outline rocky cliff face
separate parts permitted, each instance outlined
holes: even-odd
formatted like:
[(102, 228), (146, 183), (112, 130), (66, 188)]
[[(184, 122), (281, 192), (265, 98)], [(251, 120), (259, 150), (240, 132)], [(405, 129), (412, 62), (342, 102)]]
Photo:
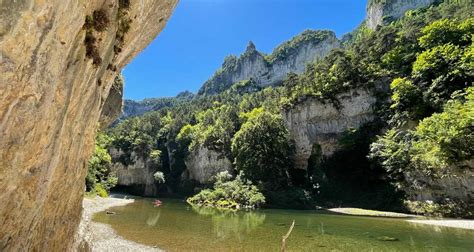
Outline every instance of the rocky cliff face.
[(271, 85), (275, 85), (282, 82), (289, 72), (301, 73), (305, 70), (306, 64), (310, 63), (327, 55), (332, 49), (340, 47), (340, 43), (333, 32), (329, 31), (306, 31), (301, 34), (277, 47), (271, 55), (265, 55), (257, 51), (254, 44), (250, 41), (245, 52), (238, 58), (234, 56), (230, 56), (225, 59), (221, 69), (216, 72), (213, 77), (204, 83), (198, 94), (203, 95), (209, 95), (221, 92), (228, 88), (239, 81), (251, 79), (262, 87)]
[(367, 12), (366, 23), (368, 28), (374, 30), (376, 29), (378, 25), (383, 25), (385, 21), (396, 19), (402, 17), (406, 11), (428, 6), (437, 0), (369, 0), (367, 8)]
[(122, 118), (124, 118), (141, 115), (149, 111), (153, 110), (154, 106), (151, 104), (149, 104), (132, 100), (125, 100), (124, 103), (124, 107), (123, 111)]
[[(155, 180), (153, 175), (156, 171), (156, 168), (153, 168), (152, 160), (146, 158), (141, 157), (134, 152), (127, 154), (123, 153), (123, 151), (114, 149), (110, 149), (109, 152), (112, 158), (112, 164), (111, 169), (116, 175), (118, 179), (118, 186), (126, 186), (132, 190), (136, 191), (137, 194), (144, 196), (155, 196), (157, 193), (157, 188)], [(129, 164), (124, 164), (119, 161), (122, 155), (127, 155), (130, 159)]]
[(103, 107), (101, 113), (99, 124), (102, 130), (113, 122), (122, 114), (123, 102), (123, 80), (121, 76), (117, 76), (114, 80), (113, 84), (110, 89), (109, 94), (107, 97)]
[(185, 161), (185, 163), (187, 168), (182, 175), (183, 179), (195, 180), (202, 184), (205, 184), (211, 182), (212, 178), (220, 172), (225, 171), (232, 173), (232, 164), (230, 160), (223, 154), (209, 149), (203, 146), (201, 146), (189, 155)]
[(284, 120), (292, 138), (295, 142), (296, 147), (295, 164), (295, 168), (302, 169), (307, 169), (308, 160), (311, 155), (314, 145), (320, 145), (322, 156), (329, 156), (335, 152), (338, 148), (338, 140), (342, 133), (351, 128), (357, 128), (374, 119), (373, 109), (376, 99), (371, 92), (365, 89), (355, 89), (344, 93), (337, 95), (337, 99), (340, 103), (339, 109), (329, 101), (324, 101), (312, 98), (310, 98), (296, 105), (293, 108), (282, 111)]
[(80, 219), (87, 160), (93, 148), (95, 134), (101, 113), (108, 99), (113, 81), (122, 68), (162, 30), (176, 4), (176, 0), (153, 1), (104, 0), (86, 1), (54, 0), (47, 1), (31, 0), (0, 1), (0, 187), (2, 191), (0, 195), (0, 251), (67, 251), (79, 244), (74, 239)]
[(436, 202), (448, 199), (454, 199), (466, 201), (472, 204), (474, 201), (474, 160), (472, 159), (462, 164), (454, 165), (449, 172), (450, 176), (435, 177), (426, 175), (421, 172), (414, 173), (412, 172), (404, 172), (405, 182), (405, 186), (404, 190), (412, 200), (423, 201), (431, 200)]

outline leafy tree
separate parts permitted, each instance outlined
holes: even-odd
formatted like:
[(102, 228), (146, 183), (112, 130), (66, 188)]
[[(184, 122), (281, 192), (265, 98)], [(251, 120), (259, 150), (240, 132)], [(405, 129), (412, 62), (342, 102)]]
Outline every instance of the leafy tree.
[(459, 162), (465, 161), (471, 159), (474, 155), (474, 88), (470, 86), (462, 98), (449, 101), (445, 107), (443, 113), (437, 113), (423, 120), (416, 128), (413, 133), (415, 139), (410, 152), (412, 161), (419, 169), (426, 170), (430, 169), (436, 171), (446, 169), (451, 165), (457, 164), (458, 166), (462, 166)]
[(118, 180), (116, 176), (112, 173), (111, 168), (111, 157), (107, 150), (107, 146), (110, 144), (111, 140), (107, 135), (103, 133), (99, 133), (96, 140), (96, 143), (94, 152), (88, 163), (88, 172), (86, 178), (86, 190), (90, 192), (97, 193), (102, 196), (107, 196), (107, 192), (113, 187), (117, 184)]
[(225, 209), (234, 209), (257, 208), (261, 206), (265, 203), (265, 198), (256, 186), (250, 181), (245, 179), (245, 177), (241, 171), (234, 180), (231, 180), (231, 176), (226, 172), (221, 172), (215, 176), (215, 181), (213, 189), (206, 189), (187, 199), (187, 202), (192, 205)]
[(256, 109), (241, 116), (245, 121), (241, 128), (235, 135), (232, 141), (232, 152), (235, 158), (235, 166), (238, 171), (243, 171), (247, 177), (254, 181), (261, 181), (271, 186), (283, 186), (288, 185), (289, 177), (289, 170), (291, 166), (291, 159), (294, 151), (290, 141), (289, 134), (283, 123), (281, 116), (272, 114), (267, 112), (262, 109)]
[(471, 36), (474, 31), (474, 18), (470, 18), (459, 24), (456, 20), (448, 19), (444, 19), (436, 21), (426, 26), (422, 31), (423, 35), (419, 39), (420, 46), (427, 49), (435, 47), (450, 43), (456, 45), (461, 46), (465, 46), (471, 44)]
[[(437, 46), (421, 53), (417, 58), (413, 66), (413, 76), (420, 87), (427, 88), (425, 95), (425, 99), (433, 106), (438, 109), (446, 102), (454, 91), (461, 90), (467, 86), (472, 85), (472, 81), (474, 77), (472, 69), (465, 69), (464, 66), (472, 64), (472, 62), (463, 62), (463, 58), (467, 61), (472, 60), (468, 55), (464, 55), (464, 50), (458, 46), (450, 44), (444, 44), (446, 45)], [(469, 54), (471, 50), (467, 49), (467, 54)]]
[(422, 93), (418, 87), (413, 84), (413, 82), (405, 78), (397, 78), (391, 83), (392, 97), (391, 96), (392, 102), (391, 108), (396, 110), (401, 113), (406, 112), (409, 119), (413, 120), (422, 118), (426, 111), (426, 107), (424, 104)]
[(392, 181), (400, 188), (401, 184), (397, 182), (403, 181), (405, 175), (403, 175), (410, 163), (409, 151), (411, 138), (411, 135), (394, 129), (391, 129), (381, 136), (379, 136), (377, 140), (371, 144), (369, 158), (380, 163), (386, 170)]

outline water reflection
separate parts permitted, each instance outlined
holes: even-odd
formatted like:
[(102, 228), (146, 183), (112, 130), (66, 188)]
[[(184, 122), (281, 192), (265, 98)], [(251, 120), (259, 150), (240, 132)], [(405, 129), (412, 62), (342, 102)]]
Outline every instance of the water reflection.
[(146, 222), (148, 226), (156, 226), (160, 218), (161, 214), (161, 210), (157, 210), (157, 212), (151, 215), (147, 218)]
[(244, 239), (245, 235), (256, 229), (265, 222), (266, 214), (256, 211), (249, 212), (241, 211), (240, 212), (220, 210), (209, 208), (202, 208), (193, 206), (192, 209), (193, 211), (202, 216), (206, 216), (211, 218), (212, 222), (212, 230), (218, 239), (236, 238), (240, 240)]

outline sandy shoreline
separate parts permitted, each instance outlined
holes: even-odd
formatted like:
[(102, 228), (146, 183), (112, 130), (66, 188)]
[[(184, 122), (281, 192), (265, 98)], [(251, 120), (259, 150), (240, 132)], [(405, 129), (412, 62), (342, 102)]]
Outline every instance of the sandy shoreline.
[(381, 217), (400, 218), (415, 218), (419, 216), (414, 215), (401, 213), (393, 212), (381, 211), (373, 210), (358, 208), (331, 208), (326, 210), (333, 213), (335, 213), (349, 215), (361, 216), (376, 217)]
[(378, 217), (402, 218), (406, 218), (408, 222), (419, 224), (432, 225), (455, 228), (468, 229), (474, 230), (474, 220), (458, 219), (427, 219), (424, 217), (410, 214), (406, 214), (394, 212), (389, 212), (372, 210), (357, 208), (332, 208), (327, 210), (334, 213), (359, 216)]
[(92, 251), (115, 251), (162, 251), (158, 249), (140, 244), (127, 240), (116, 234), (114, 230), (108, 225), (91, 221), (92, 215), (95, 213), (100, 212), (112, 207), (126, 205), (133, 202), (133, 199), (115, 198), (114, 197), (104, 198), (97, 197), (93, 199), (84, 198), (83, 203), (84, 212), (83, 215), (84, 221), (89, 222), (88, 232), (87, 237), (90, 242), (90, 247)]
[(441, 220), (406, 220), (409, 222), (420, 224), (430, 225), (434, 225), (438, 226), (455, 228), (466, 229), (474, 230), (474, 220), (445, 220), (439, 219)]

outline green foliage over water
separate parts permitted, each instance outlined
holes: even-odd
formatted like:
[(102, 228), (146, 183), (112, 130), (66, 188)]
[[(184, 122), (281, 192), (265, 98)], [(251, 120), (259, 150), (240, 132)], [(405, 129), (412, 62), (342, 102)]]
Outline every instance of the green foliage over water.
[(204, 189), (197, 194), (187, 199), (187, 202), (193, 205), (203, 207), (211, 207), (221, 209), (229, 209), (233, 210), (255, 208), (262, 206), (265, 202), (265, 198), (256, 186), (252, 184), (252, 182), (244, 178), (244, 176), (242, 172), (238, 174), (235, 178), (231, 180), (232, 176), (225, 172), (221, 172), (215, 176), (215, 182), (212, 189)]

